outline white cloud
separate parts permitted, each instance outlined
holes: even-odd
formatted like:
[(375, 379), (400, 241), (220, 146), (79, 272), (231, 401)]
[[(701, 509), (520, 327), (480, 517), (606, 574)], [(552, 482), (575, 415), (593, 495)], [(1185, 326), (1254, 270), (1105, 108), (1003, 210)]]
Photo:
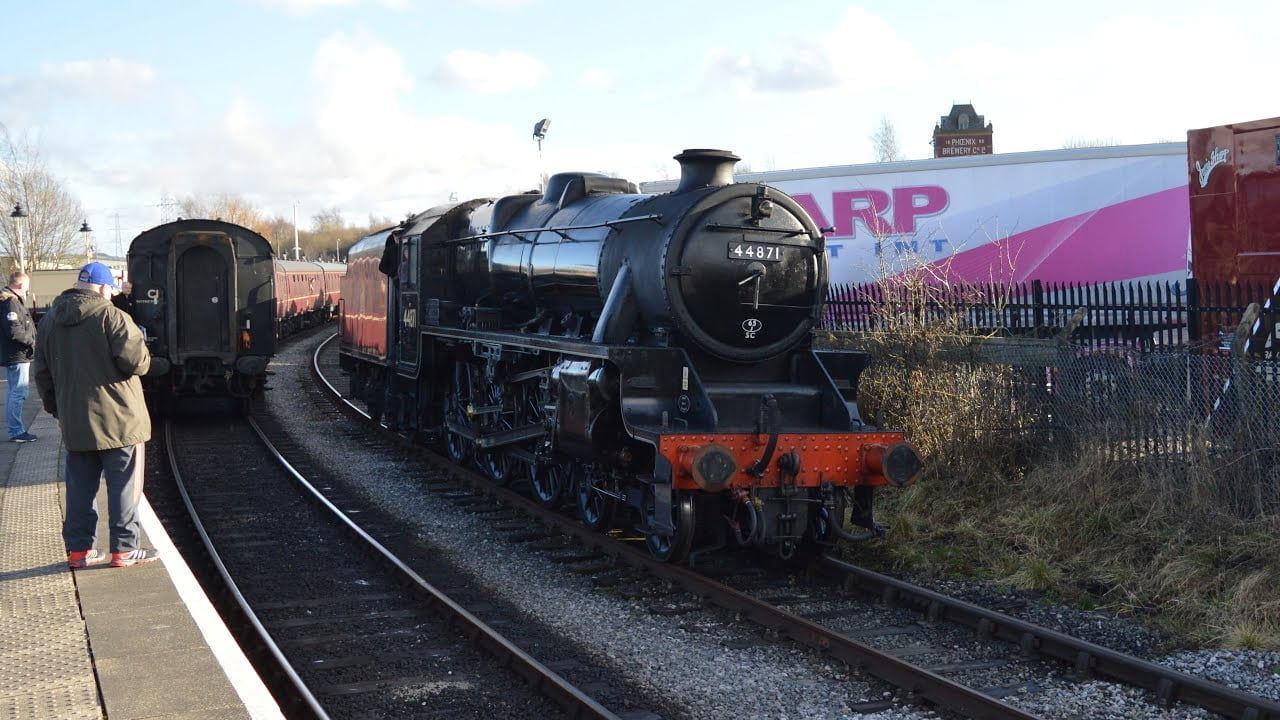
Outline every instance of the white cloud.
[(579, 82), (583, 87), (594, 90), (607, 90), (612, 88), (615, 82), (613, 74), (600, 69), (593, 68), (585, 71), (579, 76)]
[(151, 66), (114, 57), (106, 59), (43, 64), (40, 69), (40, 82), (55, 93), (62, 92), (79, 95), (98, 94), (117, 99), (126, 99), (154, 84), (158, 75)]
[(398, 97), (413, 88), (413, 78), (405, 66), (399, 49), (380, 44), (370, 37), (353, 37), (341, 32), (324, 40), (317, 49), (312, 65), (311, 74), (312, 91), (319, 102), (320, 121), (324, 123), (336, 117), (351, 121), (377, 120), (382, 114), (380, 104), (398, 102)]
[[(261, 4), (268, 7), (279, 7), (296, 14), (305, 14), (326, 8), (360, 6), (363, 0), (256, 0)], [(402, 8), (407, 7), (408, 0), (374, 0), (375, 4), (392, 8)]]
[(504, 50), (489, 54), (468, 50), (455, 50), (447, 55), (444, 62), (431, 74), (434, 80), (445, 86), (482, 94), (500, 94), (519, 88), (536, 87), (539, 83), (544, 70), (544, 63), (524, 53)]
[[(1223, 73), (1220, 66), (1206, 61), (1201, 47), (1221, 20), (1208, 13), (1177, 18), (1121, 15), (1099, 20), (1090, 31), (1025, 49), (998, 48), (986, 44), (961, 47), (940, 62), (945, 66), (983, 68), (982, 72), (967, 79), (968, 85), (961, 97), (971, 98), (995, 125), (996, 152), (1057, 147), (1073, 138), (1110, 138), (1126, 144), (1184, 139), (1187, 129), (1274, 115), (1263, 94), (1254, 91), (1254, 79), (1247, 73)], [(1264, 43), (1220, 41), (1232, 47), (1232, 66), (1258, 69), (1275, 63)], [(983, 97), (1003, 99), (999, 107), (983, 101)], [(1089, 98), (1085, 105), (1073, 98)]]
[(262, 103), (237, 95), (214, 126), (187, 129), (160, 142), (154, 153), (184, 158), (181, 164), (138, 160), (151, 174), (147, 180), (176, 194), (232, 192), (257, 200), (268, 213), (289, 216), (293, 200), (302, 200), (300, 215), (335, 206), (350, 213), (350, 220), (363, 222), (370, 213), (396, 218), (440, 202), (453, 190), (462, 197), (518, 191), (537, 184), (537, 155), (522, 124), (520, 128), (444, 115), (424, 115), (405, 107), (412, 96), (420, 93), (400, 51), (370, 36), (337, 33), (322, 41), (312, 61), (306, 111), (295, 126), (281, 125)]
[[(271, 8), (280, 8), (296, 14), (304, 14), (327, 8), (350, 7), (358, 7), (362, 5), (374, 5), (397, 9), (408, 8), (414, 0), (250, 0), (260, 5)], [(513, 9), (531, 4), (535, 0), (431, 0), (430, 4), (446, 7), (457, 2), (477, 7), (501, 10)]]
[(787, 36), (760, 49), (737, 51), (714, 47), (705, 53), (703, 61), (704, 80), (712, 87), (731, 86), (743, 94), (824, 91), (867, 93), (916, 81), (925, 72), (926, 66), (918, 50), (901, 37), (881, 18), (861, 8), (851, 8), (829, 32), (815, 37)]

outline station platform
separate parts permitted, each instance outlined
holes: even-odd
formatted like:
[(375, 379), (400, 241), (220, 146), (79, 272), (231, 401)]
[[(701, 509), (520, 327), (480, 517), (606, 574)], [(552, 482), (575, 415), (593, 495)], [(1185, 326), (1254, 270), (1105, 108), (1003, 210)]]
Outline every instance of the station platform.
[[(99, 565), (72, 572), (68, 567), (60, 532), (65, 491), (62, 479), (62, 450), (57, 422), (41, 410), (33, 385), (24, 416), (37, 441), (21, 444), (0, 440), (0, 718), (18, 720), (54, 718), (204, 720), (228, 718), (282, 718), (282, 713), (232, 638), (147, 504), (142, 507), (145, 546), (160, 549), (162, 561), (122, 569)], [(105, 492), (99, 491), (98, 550), (109, 552)], [(0, 380), (0, 406), (7, 395), (7, 385)]]

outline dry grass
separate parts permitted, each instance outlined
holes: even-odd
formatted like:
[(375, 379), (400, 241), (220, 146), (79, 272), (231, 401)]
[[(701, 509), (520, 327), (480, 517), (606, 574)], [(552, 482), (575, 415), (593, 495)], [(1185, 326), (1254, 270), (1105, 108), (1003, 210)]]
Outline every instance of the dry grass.
[(890, 526), (887, 540), (851, 550), (861, 560), (941, 575), (985, 577), (1085, 608), (1110, 609), (1140, 616), (1186, 642), (1280, 649), (1280, 475), (1275, 452), (1251, 442), (1239, 453), (1208, 452), (1196, 426), (1187, 431), (1186, 452), (1172, 458), (1116, 462), (1105, 459), (1107, 427), (1103, 422), (1074, 437), (1045, 433), (1043, 408), (1019, 391), (1027, 381), (1027, 368), (954, 362), (947, 350), (959, 343), (955, 324), (926, 322), (907, 313), (907, 321), (876, 336), (827, 335), (818, 344), (861, 347), (877, 356), (879, 364), (865, 375), (860, 390), (863, 413), (879, 424), (903, 429), (929, 462), (921, 481), (904, 491), (880, 493), (879, 521)]
[(927, 476), (903, 493), (881, 493), (880, 519), (891, 527), (886, 542), (857, 549), (861, 559), (877, 556), (895, 566), (947, 576), (971, 576), (1000, 581), (1018, 589), (1047, 592), (1049, 597), (1085, 608), (1103, 608), (1139, 615), (1188, 642), (1220, 642), (1235, 646), (1280, 648), (1280, 525), (1275, 517), (1242, 518), (1218, 511), (1210, 502), (1184, 503), (1189, 497), (1214, 495), (1185, 487), (1198, 484), (1194, 479), (1084, 459), (1074, 462), (1055, 461), (1032, 467), (1021, 478), (1002, 475), (996, 467), (984, 472), (980, 464), (942, 467), (932, 461)]

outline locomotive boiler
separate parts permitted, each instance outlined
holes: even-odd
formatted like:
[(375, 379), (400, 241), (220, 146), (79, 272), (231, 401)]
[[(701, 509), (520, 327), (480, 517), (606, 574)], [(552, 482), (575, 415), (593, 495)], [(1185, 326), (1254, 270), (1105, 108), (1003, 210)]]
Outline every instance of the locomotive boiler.
[[(441, 205), (364, 239), (350, 251), (341, 322), (341, 355), (355, 394), (389, 425), (436, 440), (453, 459), (474, 462), (497, 483), (527, 478), (536, 500), (553, 506), (571, 494), (586, 524), (599, 529), (621, 524), (642, 532), (654, 556), (680, 562), (692, 552), (733, 543), (769, 547), (784, 555), (878, 535), (871, 508), (875, 486), (907, 484), (922, 466), (901, 433), (873, 427), (862, 419), (856, 403), (858, 380), (870, 359), (861, 352), (814, 350), (810, 342), (827, 290), (827, 264), (823, 234), (793, 198), (764, 184), (732, 182), (733, 153), (689, 149), (679, 155), (681, 182), (673, 193), (642, 195), (626, 180), (589, 173), (554, 174), (543, 191)], [(845, 531), (846, 514), (859, 531)]]

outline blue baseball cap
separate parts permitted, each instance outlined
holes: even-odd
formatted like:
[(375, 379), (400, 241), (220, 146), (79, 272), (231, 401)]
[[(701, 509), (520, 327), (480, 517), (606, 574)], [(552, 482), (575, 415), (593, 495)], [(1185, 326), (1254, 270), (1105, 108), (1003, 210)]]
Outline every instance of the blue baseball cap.
[(98, 262), (93, 262), (84, 266), (80, 271), (78, 277), (78, 281), (93, 284), (109, 286), (116, 290), (120, 290), (120, 286), (116, 282), (113, 272), (109, 267), (102, 263)]

